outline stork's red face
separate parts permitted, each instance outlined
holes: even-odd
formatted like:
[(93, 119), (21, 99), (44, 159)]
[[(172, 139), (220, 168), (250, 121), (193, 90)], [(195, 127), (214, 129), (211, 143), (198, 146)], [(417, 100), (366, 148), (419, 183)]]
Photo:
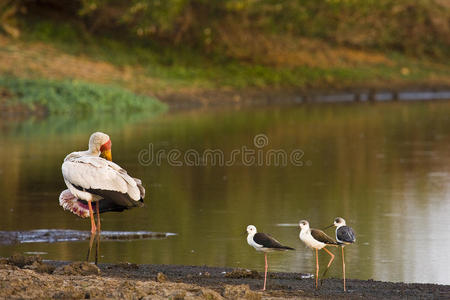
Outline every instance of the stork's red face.
[(111, 140), (108, 140), (107, 142), (103, 144), (100, 148), (100, 153), (101, 151), (100, 157), (101, 157), (110, 161), (112, 161), (111, 146)]

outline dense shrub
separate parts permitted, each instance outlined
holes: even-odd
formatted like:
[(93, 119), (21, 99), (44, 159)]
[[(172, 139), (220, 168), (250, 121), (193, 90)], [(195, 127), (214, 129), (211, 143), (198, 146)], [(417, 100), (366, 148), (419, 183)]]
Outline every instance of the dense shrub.
[(0, 78), (0, 90), (7, 91), (8, 95), (7, 104), (12, 105), (24, 105), (32, 110), (38, 107), (46, 109), (51, 113), (70, 113), (75, 114), (91, 112), (110, 112), (114, 113), (141, 112), (145, 111), (154, 112), (165, 109), (165, 105), (153, 98), (139, 95), (118, 87), (93, 84), (76, 81), (64, 81), (44, 80), (18, 79), (14, 77), (4, 76)]
[(450, 57), (450, 4), (444, 0), (312, 0), (222, 0), (218, 1), (200, 0), (78, 0), (70, 1), (48, 0), (3, 0), (0, 4), (0, 23), (5, 31), (14, 32), (12, 17), (37, 15), (41, 17), (68, 20), (72, 19), (82, 23), (84, 28), (92, 32), (115, 32), (123, 36), (124, 32), (142, 39), (162, 41), (174, 45), (187, 45), (207, 51), (220, 51), (233, 45), (223, 40), (232, 33), (226, 31), (243, 31), (251, 39), (253, 33), (266, 34), (274, 33), (284, 35), (322, 39), (335, 44), (383, 50), (394, 50), (414, 55), (425, 55), (435, 57)]

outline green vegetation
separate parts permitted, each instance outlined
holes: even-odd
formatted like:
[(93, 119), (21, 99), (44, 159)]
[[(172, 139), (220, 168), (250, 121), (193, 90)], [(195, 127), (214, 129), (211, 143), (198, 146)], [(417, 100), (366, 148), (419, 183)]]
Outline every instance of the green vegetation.
[[(123, 38), (137, 37), (138, 39), (168, 45), (187, 46), (206, 53), (216, 53), (222, 56), (235, 57), (239, 55), (234, 51), (241, 51), (260, 36), (265, 36), (268, 41), (271, 34), (281, 37), (319, 39), (334, 45), (340, 45), (366, 49), (393, 50), (418, 56), (448, 57), (450, 53), (449, 29), (450, 6), (445, 0), (320, 0), (316, 1), (304, 0), (228, 0), (216, 1), (194, 0), (121, 0), (115, 1), (93, 0), (75, 0), (69, 5), (58, 0), (16, 0), (5, 6), (28, 19), (39, 18), (77, 22), (82, 26), (84, 32), (103, 35), (108, 34)], [(72, 25), (65, 22), (61, 25), (60, 32)], [(248, 43), (242, 44), (241, 34), (246, 34)], [(71, 41), (75, 36), (70, 34), (65, 36), (67, 42)], [(269, 45), (259, 44), (262, 50)], [(258, 55), (250, 59), (262, 60)]]
[(69, 113), (74, 114), (97, 112), (117, 113), (120, 112), (141, 112), (145, 111), (154, 112), (160, 111), (165, 109), (165, 105), (153, 98), (136, 95), (131, 92), (118, 87), (110, 86), (105, 86), (75, 81), (59, 81), (40, 79), (33, 80), (29, 79), (21, 79), (6, 76), (0, 77), (0, 90), (9, 95), (6, 105), (24, 105), (25, 109), (31, 111), (43, 109), (53, 114)]
[[(0, 6), (0, 28), (5, 34), (17, 37), (0, 44), (0, 63), (4, 72), (22, 78), (46, 78), (60, 80), (77, 80), (121, 86), (139, 94), (156, 95), (162, 98), (169, 94), (201, 93), (206, 90), (272, 89), (327, 90), (354, 88), (372, 88), (416, 86), (450, 86), (450, 4), (441, 0), (322, 0), (318, 1), (300, 0), (230, 0), (216, 1), (194, 0), (132, 0), (128, 1), (74, 0), (69, 3), (56, 0), (28, 0), (10, 1), (4, 0)], [(80, 72), (87, 63), (94, 72)], [(52, 47), (50, 56), (47, 46)]]
[(448, 22), (450, 15), (448, 2), (437, 0), (320, 0), (316, 1), (304, 0), (228, 0), (216, 1), (194, 0), (124, 0), (120, 1), (86, 0), (72, 1), (71, 6), (56, 0), (33, 1), (21, 0), (16, 6), (26, 7), (29, 15), (49, 16), (49, 10), (79, 21), (87, 31), (101, 33), (115, 30), (145, 40), (152, 40), (174, 45), (192, 46), (205, 52), (218, 52), (229, 51), (242, 46), (236, 43), (241, 32), (252, 35), (268, 35), (272, 33), (280, 36), (287, 35), (294, 38), (318, 38), (337, 45), (345, 45), (362, 48), (396, 50), (417, 55), (446, 56), (450, 55), (450, 30)]

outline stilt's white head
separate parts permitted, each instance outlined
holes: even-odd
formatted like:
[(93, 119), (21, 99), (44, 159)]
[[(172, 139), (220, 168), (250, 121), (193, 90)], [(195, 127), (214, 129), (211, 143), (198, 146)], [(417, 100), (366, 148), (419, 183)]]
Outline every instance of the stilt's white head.
[(334, 226), (339, 227), (344, 226), (346, 225), (346, 221), (342, 218), (340, 217), (336, 217), (338, 218), (335, 218), (334, 222)]
[(95, 132), (90, 136), (89, 143), (89, 152), (90, 152), (96, 155), (100, 155), (101, 157), (106, 159), (110, 161), (112, 160), (111, 149), (111, 142), (110, 138), (107, 134), (100, 132)]
[(310, 228), (309, 226), (309, 222), (305, 220), (300, 220), (299, 222), (299, 226), (301, 230), (306, 230)]
[(257, 232), (257, 230), (255, 226), (253, 225), (248, 225), (247, 228), (247, 233), (250, 234), (256, 234)]

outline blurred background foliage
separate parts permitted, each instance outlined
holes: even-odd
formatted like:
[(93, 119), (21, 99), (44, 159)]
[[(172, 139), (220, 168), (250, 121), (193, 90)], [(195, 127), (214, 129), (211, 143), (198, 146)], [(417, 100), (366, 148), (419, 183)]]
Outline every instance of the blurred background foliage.
[[(188, 98), (201, 103), (225, 101), (230, 98), (226, 93), (254, 89), (286, 91), (290, 89), (297, 91), (325, 90), (405, 88), (446, 88), (450, 83), (450, 0), (316, 0), (223, 0), (219, 1), (191, 0), (0, 0), (0, 73), (4, 78), (21, 79), (49, 79), (52, 84), (59, 80), (80, 81), (98, 84), (116, 85), (138, 94), (153, 96), (168, 102)], [(225, 91), (222, 98), (216, 97), (219, 90)], [(217, 94), (203, 97), (205, 92), (212, 91)], [(12, 90), (4, 84), (4, 90)]]
[(434, 58), (448, 58), (450, 54), (450, 2), (443, 0), (324, 0), (317, 1), (303, 0), (223, 0), (219, 1), (197, 0), (78, 0), (69, 1), (48, 0), (2, 0), (0, 5), (2, 30), (10, 35), (19, 36), (21, 31), (28, 25), (20, 21), (29, 20), (33, 17), (78, 23), (89, 34), (108, 34), (127, 39), (133, 38), (155, 41), (166, 44), (193, 48), (208, 53), (219, 53), (245, 60), (278, 63), (279, 61), (264, 57), (269, 48), (276, 47), (280, 44), (284, 47), (303, 47), (305, 43), (297, 42), (300, 38), (313, 39), (318, 43), (322, 41), (335, 45), (353, 47), (358, 49), (393, 50), (415, 56), (428, 56)]

